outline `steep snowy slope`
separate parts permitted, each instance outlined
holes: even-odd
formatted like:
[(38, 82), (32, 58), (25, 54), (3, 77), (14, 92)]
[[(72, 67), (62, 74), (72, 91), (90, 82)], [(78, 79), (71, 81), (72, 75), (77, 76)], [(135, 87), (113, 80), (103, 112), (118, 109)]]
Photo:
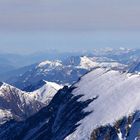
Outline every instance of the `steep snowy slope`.
[(32, 98), (34, 98), (34, 99), (39, 101), (45, 104), (49, 104), (49, 103), (52, 99), (53, 97), (58, 91), (59, 90), (63, 88), (63, 86), (57, 84), (52, 82), (44, 81), (47, 83), (40, 88), (39, 89), (29, 93)]
[(79, 140), (83, 140), (81, 139), (87, 140), (90, 135), (92, 131), (93, 130), (98, 127), (101, 126), (109, 124), (114, 125), (112, 124), (116, 122), (115, 121), (120, 119), (133, 113), (138, 110), (140, 110), (140, 75), (137, 75), (122, 73), (115, 71), (107, 71), (104, 69), (98, 69), (96, 70), (91, 72), (85, 76), (80, 80), (81, 81), (74, 86), (78, 87), (73, 91), (73, 95), (75, 96), (83, 94), (84, 96), (80, 98), (79, 102), (80, 101), (86, 101), (87, 99), (91, 99), (94, 97), (99, 97), (96, 101), (91, 103), (84, 111), (90, 111), (94, 112), (92, 113), (84, 119), (79, 122), (81, 124), (73, 134), (66, 139), (74, 140), (78, 139)]
[(42, 109), (36, 114), (25, 121), (20, 123), (14, 122), (9, 122), (1, 127), (0, 128), (0, 138), (5, 140), (12, 139), (28, 140), (32, 139), (37, 140), (41, 139), (44, 140), (94, 140), (101, 140), (105, 139), (114, 140), (132, 140), (139, 136), (138, 134), (140, 130), (140, 75), (137, 74), (123, 73), (116, 71), (99, 68), (92, 71), (81, 78), (78, 83), (69, 88), (65, 87), (56, 94), (53, 99), (48, 106)]

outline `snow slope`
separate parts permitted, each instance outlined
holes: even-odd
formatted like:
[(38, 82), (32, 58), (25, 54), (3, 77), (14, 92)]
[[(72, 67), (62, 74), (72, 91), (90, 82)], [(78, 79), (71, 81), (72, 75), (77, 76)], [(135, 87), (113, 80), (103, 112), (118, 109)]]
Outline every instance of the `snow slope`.
[(117, 71), (113, 71), (113, 70), (109, 71), (108, 70), (99, 68), (89, 73), (82, 78), (75, 86), (78, 87), (71, 93), (75, 96), (80, 95), (85, 95), (78, 100), (81, 101), (85, 101), (89, 99), (91, 99), (95, 97), (99, 97), (95, 101), (90, 104), (89, 105), (84, 111), (86, 112), (88, 111), (92, 111), (92, 113), (78, 123), (80, 126), (76, 129), (77, 130), (65, 139), (67, 140), (88, 140), (93, 130), (99, 127), (99, 126), (103, 126), (109, 124), (113, 125), (117, 119), (118, 120), (122, 118), (122, 117), (130, 115), (130, 114), (136, 112), (134, 111), (140, 110), (140, 75), (135, 75), (127, 73), (121, 73)]
[(34, 91), (29, 93), (31, 97), (35, 99), (36, 100), (37, 100), (45, 104), (49, 104), (49, 103), (53, 97), (58, 91), (59, 90), (63, 88), (64, 87), (53, 82), (44, 81), (46, 82), (46, 84), (37, 90)]

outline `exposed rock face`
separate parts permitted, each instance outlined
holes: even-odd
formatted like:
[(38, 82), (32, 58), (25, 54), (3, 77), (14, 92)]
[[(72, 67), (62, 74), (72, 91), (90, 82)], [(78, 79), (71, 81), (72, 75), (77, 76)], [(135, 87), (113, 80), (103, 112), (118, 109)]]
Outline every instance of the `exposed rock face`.
[(0, 124), (1, 124), (9, 120), (10, 119), (14, 119), (18, 121), (27, 119), (30, 116), (38, 112), (40, 109), (49, 104), (49, 103), (57, 92), (58, 90), (62, 88), (63, 87), (55, 83), (45, 81), (45, 84), (40, 88), (39, 89), (32, 92), (26, 92), (19, 89), (17, 89), (17, 88), (5, 83), (2, 83), (0, 89)]
[[(17, 119), (15, 120), (20, 120), (25, 119), (30, 116), (39, 111), (44, 105), (44, 104), (38, 101), (33, 99), (29, 94), (22, 91), (14, 87), (7, 84), (3, 83), (0, 88), (0, 109), (4, 111), (5, 110), (6, 112), (6, 110), (11, 112), (13, 118)], [(8, 114), (7, 117), (9, 116)]]
[(110, 140), (134, 140), (134, 139), (138, 140), (140, 137), (140, 113), (139, 111), (127, 117), (123, 117), (122, 119), (115, 122), (114, 121), (114, 125), (100, 126), (102, 127), (97, 128), (94, 130), (93, 131), (91, 135), (90, 140), (103, 140), (101, 139)]
[(86, 100), (88, 101), (81, 102), (77, 101), (83, 96), (81, 95), (77, 96), (73, 96), (71, 93), (74, 88), (71, 88), (65, 87), (57, 93), (49, 105), (41, 110), (36, 114), (25, 121), (23, 122), (18, 122), (12, 121), (8, 122), (2, 126), (0, 128), (0, 139), (5, 140), (11, 139), (14, 140), (14, 139), (18, 140), (27, 139), (25, 140), (35, 139), (40, 140), (38, 139), (47, 140), (62, 140), (64, 139), (76, 129), (80, 124), (77, 124), (80, 120), (84, 118), (92, 112), (83, 112), (83, 109), (87, 107), (91, 102), (96, 100), (97, 98)]

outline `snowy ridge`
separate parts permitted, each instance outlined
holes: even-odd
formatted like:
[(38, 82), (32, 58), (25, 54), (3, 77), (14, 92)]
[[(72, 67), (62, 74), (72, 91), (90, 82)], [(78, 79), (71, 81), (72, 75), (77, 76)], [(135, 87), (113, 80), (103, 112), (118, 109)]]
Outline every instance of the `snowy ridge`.
[(79, 58), (81, 59), (80, 64), (78, 67), (79, 68), (90, 70), (93, 68), (99, 67), (108, 68), (117, 68), (121, 69), (125, 67), (125, 65), (123, 64), (121, 64), (115, 61), (112, 60), (104, 61), (108, 58), (104, 58), (103, 60), (103, 57), (101, 62), (101, 58), (91, 57), (84, 56)]
[(63, 88), (63, 86), (62, 85), (58, 85), (57, 83), (45, 81), (47, 83), (45, 84), (53, 88), (58, 91), (59, 90)]
[(21, 90), (14, 87), (8, 84), (5, 83), (4, 82), (0, 88), (0, 108), (3, 115), (2, 114), (0, 122), (1, 121), (5, 118), (6, 115), (10, 120), (11, 116), (13, 119), (20, 120), (24, 119), (30, 116), (35, 113), (39, 110), (45, 105), (43, 104), (38, 101), (33, 99), (28, 93), (21, 91)]
[(48, 104), (51, 100), (53, 97), (58, 91), (59, 90), (63, 88), (64, 87), (53, 82), (44, 81), (47, 83), (44, 85), (44, 86), (37, 90), (33, 92), (31, 92), (29, 93), (31, 97), (43, 103)]
[(116, 121), (135, 112), (135, 111), (140, 110), (140, 75), (137, 74), (121, 73), (120, 72), (111, 70), (112, 71), (108, 71), (105, 69), (100, 68), (91, 72), (86, 75), (76, 84), (73, 86), (78, 87), (71, 93), (75, 96), (80, 95), (85, 95), (78, 100), (81, 101), (85, 101), (89, 99), (91, 99), (95, 97), (99, 97), (95, 101), (90, 104), (89, 105), (84, 111), (92, 111), (92, 113), (78, 123), (80, 126), (76, 129), (77, 130), (65, 139), (68, 140), (89, 140), (89, 138), (93, 130), (101, 126), (103, 126), (109, 124), (113, 125)]
[(55, 66), (55, 67), (59, 66), (63, 66), (62, 65), (61, 61), (57, 60), (55, 61), (51, 61), (45, 60), (47, 61), (44, 61), (38, 64), (38, 67), (43, 67), (47, 65), (50, 65), (51, 67)]
[(80, 57), (81, 61), (80, 60), (80, 65), (77, 67), (85, 69), (89, 69), (99, 66), (99, 63), (93, 61), (93, 60), (86, 56)]
[(23, 120), (27, 118), (37, 112), (43, 107), (49, 103), (58, 90), (62, 88), (62, 86), (60, 86), (57, 84), (51, 82), (47, 82), (46, 80), (46, 84), (42, 87), (40, 89), (36, 90), (33, 92), (26, 92), (12, 86), (8, 84), (4, 83), (1, 85), (0, 90), (0, 124), (1, 124), (12, 118), (16, 120)]

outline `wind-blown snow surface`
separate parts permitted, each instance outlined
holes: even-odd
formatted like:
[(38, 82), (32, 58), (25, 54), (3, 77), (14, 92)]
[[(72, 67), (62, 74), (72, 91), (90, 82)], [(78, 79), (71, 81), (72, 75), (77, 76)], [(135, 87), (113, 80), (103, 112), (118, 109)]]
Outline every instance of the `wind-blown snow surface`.
[(71, 93), (75, 96), (83, 94), (84, 96), (79, 99), (79, 101), (86, 101), (87, 99), (91, 99), (98, 96), (98, 99), (91, 103), (89, 105), (84, 111), (92, 111), (92, 113), (90, 114), (85, 118), (79, 122), (79, 127), (77, 127), (76, 131), (66, 138), (66, 140), (89, 140), (91, 134), (94, 129), (104, 125), (111, 124), (112, 126), (115, 121), (120, 119), (133, 113), (137, 110), (140, 110), (140, 75), (136, 75), (125, 73), (121, 73), (117, 71), (113, 71), (113, 70), (109, 71), (99, 68), (89, 73), (82, 78), (81, 79), (75, 86), (78, 87)]

